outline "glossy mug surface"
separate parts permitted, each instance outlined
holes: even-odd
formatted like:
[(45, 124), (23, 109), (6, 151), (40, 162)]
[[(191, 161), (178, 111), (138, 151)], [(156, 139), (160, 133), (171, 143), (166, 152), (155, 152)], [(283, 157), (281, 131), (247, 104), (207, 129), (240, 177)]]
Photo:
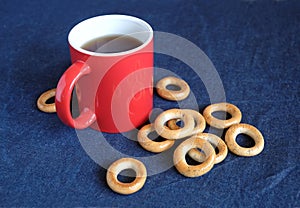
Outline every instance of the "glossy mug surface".
[[(104, 132), (115, 133), (129, 131), (141, 125), (147, 120), (153, 106), (153, 31), (150, 25), (144, 21), (135, 17), (123, 15), (106, 15), (90, 18), (78, 24), (71, 29), (68, 38), (72, 64), (63, 74), (58, 83), (56, 93), (55, 102), (57, 113), (62, 122), (74, 128), (83, 129), (89, 127)], [(81, 48), (87, 42), (96, 38), (111, 35), (126, 35), (138, 40), (142, 43), (138, 47), (125, 51), (111, 53), (99, 52), (94, 52)], [(72, 115), (70, 104), (74, 87), (76, 92), (80, 114), (74, 119)]]

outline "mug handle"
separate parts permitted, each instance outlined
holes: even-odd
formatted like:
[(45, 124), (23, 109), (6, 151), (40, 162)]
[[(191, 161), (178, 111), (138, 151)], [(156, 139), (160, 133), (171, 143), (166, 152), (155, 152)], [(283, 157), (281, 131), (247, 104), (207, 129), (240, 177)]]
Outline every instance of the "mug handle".
[(83, 129), (88, 127), (96, 121), (96, 116), (94, 112), (90, 109), (86, 107), (81, 111), (79, 116), (74, 119), (71, 113), (70, 104), (72, 96), (72, 92), (76, 83), (81, 77), (86, 75), (90, 73), (91, 69), (85, 62), (81, 61), (77, 61), (71, 65), (64, 73), (60, 79), (57, 85), (56, 93), (55, 98), (55, 104), (58, 117), (62, 120), (62, 122), (71, 127), (78, 129)]

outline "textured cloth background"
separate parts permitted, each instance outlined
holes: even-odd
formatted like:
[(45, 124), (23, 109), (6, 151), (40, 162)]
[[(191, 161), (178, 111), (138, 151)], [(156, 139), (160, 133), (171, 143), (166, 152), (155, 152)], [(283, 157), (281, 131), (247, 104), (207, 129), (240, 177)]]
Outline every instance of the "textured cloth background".
[[(85, 1), (73, 0), (30, 1), (2, 0), (0, 11), (0, 58), (1, 66), (0, 87), (1, 91), (0, 102), (0, 207), (18, 206), (39, 207), (57, 206), (62, 207), (84, 206), (165, 207), (184, 206), (219, 207), (300, 207), (299, 137), (300, 57), (300, 4), (298, 0), (274, 1), (232, 1), (164, 0), (160, 1), (142, 0), (113, 1), (103, 0), (89, 0)], [(202, 49), (213, 62), (223, 83), (227, 101), (238, 106), (243, 114), (242, 122), (254, 125), (261, 131), (265, 138), (265, 149), (260, 155), (248, 158), (235, 156), (230, 152), (225, 161), (217, 165), (207, 174), (201, 177), (191, 179), (180, 175), (173, 166), (162, 173), (150, 176), (142, 190), (130, 196), (123, 196), (110, 191), (105, 180), (106, 169), (98, 165), (86, 154), (77, 137), (76, 131), (62, 124), (56, 114), (46, 114), (39, 111), (36, 106), (36, 100), (43, 91), (55, 87), (61, 75), (70, 63), (67, 39), (68, 32), (75, 24), (89, 17), (112, 13), (128, 14), (139, 17), (150, 23), (155, 30), (173, 33), (188, 39)], [(209, 97), (200, 79), (196, 79), (192, 69), (175, 59), (157, 54), (155, 58), (155, 65), (175, 72), (189, 83), (197, 99), (201, 112), (210, 102)], [(119, 134), (105, 134), (109, 143), (123, 153), (134, 156), (153, 155), (145, 151), (136, 143)], [(155, 93), (154, 106), (165, 109), (176, 107), (176, 103), (162, 100)]]

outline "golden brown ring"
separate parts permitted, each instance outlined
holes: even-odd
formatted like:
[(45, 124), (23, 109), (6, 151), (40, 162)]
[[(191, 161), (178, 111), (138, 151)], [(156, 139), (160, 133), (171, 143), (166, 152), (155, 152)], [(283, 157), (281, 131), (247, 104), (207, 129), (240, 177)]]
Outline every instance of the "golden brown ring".
[[(240, 123), (242, 116), (241, 112), (235, 105), (228, 103), (215, 103), (217, 104), (212, 104), (206, 107), (203, 112), (203, 115), (206, 121), (210, 126), (221, 129), (227, 128), (234, 124)], [(229, 113), (232, 117), (229, 119), (224, 120), (222, 119), (218, 119), (211, 114), (218, 111), (223, 111)]]
[[(206, 122), (203, 116), (197, 111), (189, 109), (181, 109), (184, 111), (189, 114), (191, 114), (193, 118), (195, 123), (194, 128), (191, 132), (191, 134), (189, 135), (188, 136), (200, 133), (203, 132), (206, 126)], [(167, 125), (170, 129), (175, 130), (180, 128), (176, 123), (177, 121), (179, 121), (174, 119), (167, 122)]]
[[(184, 111), (180, 109), (170, 109), (163, 112), (155, 119), (154, 123), (154, 127), (157, 133), (161, 136), (167, 139), (180, 139), (190, 135), (190, 134), (194, 127), (194, 120), (192, 116)], [(184, 125), (181, 129), (173, 130), (169, 128), (165, 125), (167, 121), (172, 120), (174, 119), (179, 119), (183, 121)]]
[[(227, 145), (229, 150), (235, 154), (241, 156), (253, 156), (257, 155), (262, 152), (262, 151), (264, 147), (264, 139), (260, 131), (252, 125), (246, 124), (240, 123), (242, 124), (236, 124), (231, 126), (227, 131), (225, 137), (225, 141)], [(240, 134), (245, 134), (249, 136), (254, 140), (255, 144), (253, 147), (249, 148), (242, 147), (236, 143), (236, 137)]]
[[(169, 76), (171, 77), (166, 77), (158, 81), (156, 85), (157, 93), (162, 97), (168, 100), (177, 101), (183, 100), (183, 99), (187, 98), (190, 92), (190, 87), (184, 80), (174, 77)], [(167, 89), (168, 84), (169, 85), (174, 85), (180, 88), (179, 90), (171, 90)]]
[(155, 130), (154, 126), (151, 124), (147, 124), (149, 125), (146, 125), (139, 130), (137, 138), (140, 145), (145, 149), (151, 152), (158, 153), (167, 150), (173, 146), (175, 142), (175, 140), (166, 140), (161, 142), (157, 142), (150, 139), (149, 139), (148, 135), (152, 132), (156, 131)]
[[(116, 161), (108, 168), (106, 177), (107, 181), (107, 183), (112, 190), (118, 193), (126, 195), (134, 193), (141, 189), (143, 187), (147, 177), (147, 172), (145, 167), (143, 163), (135, 159), (131, 158), (123, 158)], [(120, 172), (127, 169), (132, 169), (136, 172), (136, 177), (134, 181), (130, 183), (124, 183), (119, 181), (117, 177)]]
[[(228, 153), (228, 149), (224, 141), (219, 137), (213, 134), (207, 133), (201, 133), (196, 135), (202, 139), (207, 140), (214, 148), (218, 148), (218, 154), (216, 154), (216, 158), (215, 159), (214, 164), (217, 164), (223, 161), (226, 157)], [(201, 162), (203, 162), (205, 159), (205, 155), (201, 152), (196, 149), (191, 149), (188, 153), (189, 156), (196, 161)]]
[[(215, 151), (211, 144), (207, 141), (203, 139), (196, 135), (186, 140), (179, 145), (176, 149), (173, 156), (173, 161), (176, 168), (181, 174), (187, 177), (197, 177), (202, 175), (206, 173), (211, 170), (214, 164), (215, 158), (216, 156)], [(198, 165), (190, 165), (186, 163), (185, 157), (188, 151), (192, 149), (197, 148), (201, 149), (204, 153), (206, 157), (205, 161), (202, 163)]]
[(40, 95), (40, 96), (37, 101), (37, 105), (40, 110), (44, 112), (51, 113), (57, 112), (56, 111), (55, 103), (47, 104), (46, 101), (53, 97), (55, 97), (56, 92), (56, 88), (49, 90)]

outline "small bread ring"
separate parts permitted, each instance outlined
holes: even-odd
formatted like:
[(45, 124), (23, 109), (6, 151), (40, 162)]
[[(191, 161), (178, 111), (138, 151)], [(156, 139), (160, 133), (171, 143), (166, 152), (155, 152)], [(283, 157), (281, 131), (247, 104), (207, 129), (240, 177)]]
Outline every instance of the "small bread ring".
[(140, 145), (145, 149), (151, 152), (157, 153), (162, 152), (170, 148), (174, 145), (175, 141), (173, 140), (167, 140), (160, 142), (156, 142), (150, 139), (149, 140), (148, 134), (155, 131), (155, 129), (153, 125), (151, 124), (147, 124), (149, 125), (146, 125), (139, 130), (137, 138)]
[[(217, 104), (212, 104), (206, 107), (203, 112), (203, 115), (206, 121), (210, 126), (221, 129), (227, 128), (234, 124), (240, 123), (242, 116), (241, 112), (236, 106), (229, 103), (215, 103)], [(224, 111), (230, 114), (231, 114), (232, 117), (229, 119), (224, 120), (220, 119), (217, 118), (212, 115), (213, 112), (217, 112), (218, 111)]]
[[(173, 156), (173, 161), (176, 168), (181, 174), (187, 177), (197, 177), (202, 175), (206, 173), (211, 170), (214, 164), (215, 158), (216, 156), (215, 151), (213, 147), (209, 142), (198, 137), (191, 137), (180, 144), (176, 149)], [(202, 163), (198, 165), (190, 165), (186, 163), (185, 157), (188, 151), (194, 148), (200, 148), (204, 153), (206, 157), (206, 160)]]
[(51, 113), (57, 112), (56, 111), (55, 103), (47, 104), (46, 101), (52, 97), (55, 97), (56, 92), (56, 88), (49, 90), (40, 95), (40, 96), (37, 101), (37, 105), (40, 110), (44, 112)]
[[(155, 119), (154, 123), (154, 127), (157, 133), (161, 136), (167, 139), (180, 139), (188, 136), (193, 129), (194, 127), (194, 120), (192, 116), (184, 111), (180, 109), (170, 109), (168, 110), (163, 112)], [(185, 125), (181, 128), (176, 130), (173, 130), (169, 128), (165, 125), (167, 121), (171, 120), (173, 119), (179, 119), (183, 121)]]
[[(109, 187), (114, 191), (118, 193), (126, 195), (131, 194), (136, 192), (142, 188), (146, 180), (147, 176), (147, 172), (145, 167), (143, 163), (135, 159), (131, 158), (123, 158), (116, 161), (108, 168), (106, 177)], [(120, 172), (127, 169), (133, 169), (136, 173), (136, 177), (134, 181), (130, 183), (124, 183), (119, 181), (117, 177)]]
[[(219, 137), (213, 134), (207, 133), (199, 133), (201, 134), (197, 134), (196, 137), (199, 138), (209, 141), (210, 144), (214, 147), (218, 148), (219, 151), (217, 155), (216, 153), (216, 157), (214, 163), (215, 164), (217, 164), (223, 161), (226, 157), (228, 153), (228, 149), (224, 141)], [(202, 162), (206, 159), (205, 158), (204, 154), (196, 149), (191, 149), (188, 153), (189, 156), (196, 161), (201, 162)]]
[[(194, 128), (188, 136), (196, 134), (203, 132), (206, 126), (206, 122), (203, 116), (197, 111), (189, 109), (181, 109), (184, 111), (189, 114), (191, 114), (193, 118), (195, 123)], [(167, 124), (170, 129), (175, 130), (180, 128), (176, 123), (178, 120), (173, 119), (173, 120), (168, 121)]]
[[(190, 88), (188, 84), (183, 80), (175, 77), (165, 77), (157, 82), (156, 86), (157, 92), (160, 96), (168, 100), (177, 101), (183, 100), (183, 99), (187, 98), (190, 92)], [(174, 85), (180, 88), (180, 90), (171, 90), (167, 89), (168, 84), (169, 85)]]
[[(247, 124), (241, 124), (243, 123), (239, 124), (236, 124), (231, 126), (227, 131), (225, 137), (225, 141), (227, 145), (229, 150), (235, 154), (241, 156), (253, 156), (257, 155), (262, 152), (262, 151), (264, 147), (264, 139), (261, 133), (258, 129), (251, 125)], [(236, 143), (236, 137), (240, 134), (245, 134), (249, 136), (254, 140), (255, 144), (253, 147), (249, 148), (242, 147)]]

